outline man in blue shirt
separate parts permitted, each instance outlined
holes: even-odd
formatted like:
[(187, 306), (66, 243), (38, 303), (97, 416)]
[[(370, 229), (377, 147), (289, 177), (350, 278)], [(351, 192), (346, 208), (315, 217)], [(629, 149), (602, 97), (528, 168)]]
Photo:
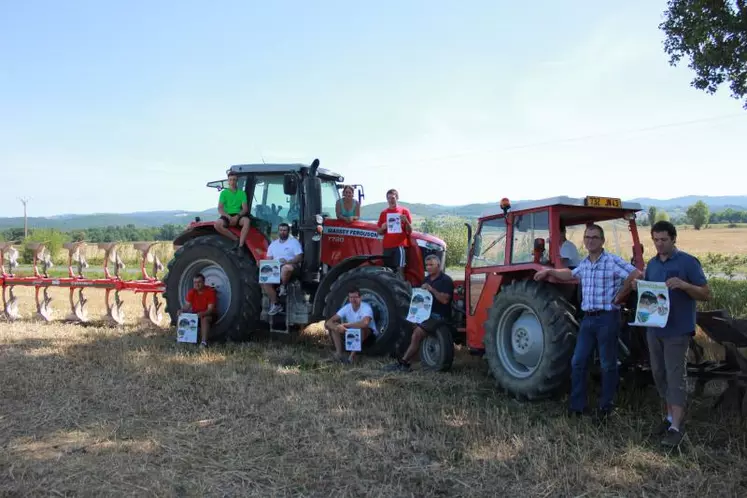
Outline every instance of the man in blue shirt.
[(653, 432), (655, 436), (666, 433), (660, 444), (667, 446), (677, 446), (682, 438), (682, 425), (686, 400), (686, 360), (690, 339), (695, 334), (696, 318), (696, 301), (706, 301), (710, 299), (710, 291), (699, 260), (693, 256), (676, 248), (677, 229), (668, 221), (659, 221), (652, 226), (651, 233), (657, 253), (648, 263), (644, 275), (644, 281), (665, 282), (669, 290), (669, 313), (666, 326), (662, 328), (648, 327), (646, 332), (652, 372), (658, 392), (665, 404), (666, 418)]

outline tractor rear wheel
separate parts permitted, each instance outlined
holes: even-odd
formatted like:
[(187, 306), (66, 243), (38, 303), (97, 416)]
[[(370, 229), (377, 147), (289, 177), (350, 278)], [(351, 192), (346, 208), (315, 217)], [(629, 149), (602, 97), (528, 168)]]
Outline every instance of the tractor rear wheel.
[(410, 285), (402, 280), (391, 270), (385, 267), (377, 266), (362, 266), (343, 273), (332, 285), (329, 292), (325, 298), (324, 316), (331, 317), (343, 306), (348, 303), (348, 290), (356, 285), (360, 290), (362, 299), (372, 307), (375, 321), (379, 334), (374, 342), (367, 341), (368, 346), (364, 345), (362, 353), (378, 356), (393, 352), (396, 346), (403, 340), (404, 334), (411, 324), (405, 320), (409, 311), (410, 297)]
[(240, 256), (233, 251), (236, 245), (220, 235), (206, 235), (189, 240), (177, 250), (167, 267), (168, 272), (164, 279), (165, 286), (166, 310), (175, 324), (177, 318), (177, 311), (185, 304), (187, 292), (193, 287), (193, 278), (199, 273), (203, 274), (207, 285), (213, 286), (217, 292), (217, 319), (210, 329), (209, 341), (229, 339), (238, 342), (248, 340), (254, 331), (260, 316), (261, 296), (257, 268), (252, 259), (247, 256)]
[(498, 384), (516, 398), (532, 400), (550, 397), (568, 382), (570, 375), (570, 361), (573, 353), (578, 325), (573, 316), (571, 305), (562, 297), (558, 289), (546, 283), (525, 280), (513, 282), (503, 287), (494, 300), (484, 327), (486, 354), (492, 375)]

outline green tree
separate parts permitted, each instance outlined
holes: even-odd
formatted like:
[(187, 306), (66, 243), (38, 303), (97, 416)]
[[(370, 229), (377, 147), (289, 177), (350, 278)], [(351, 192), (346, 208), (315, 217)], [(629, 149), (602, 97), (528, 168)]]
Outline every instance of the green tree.
[(696, 230), (700, 230), (700, 228), (707, 224), (710, 216), (710, 212), (706, 203), (700, 200), (687, 209), (686, 214), (687, 218)]
[(676, 66), (682, 58), (689, 58), (688, 67), (696, 73), (690, 85), (713, 95), (721, 85), (728, 82), (732, 97), (739, 100), (744, 99), (744, 108), (747, 109), (747, 0), (669, 0), (664, 16), (664, 21), (658, 26), (665, 33), (664, 50), (669, 56), (669, 65)]
[(54, 262), (64, 243), (69, 241), (68, 233), (64, 233), (56, 229), (34, 229), (29, 232), (28, 237), (24, 241), (23, 260), (27, 263), (33, 262), (33, 252), (29, 247), (29, 243), (44, 243)]
[(666, 211), (662, 210), (657, 210), (654, 218), (652, 224), (659, 221), (670, 221), (670, 217)]

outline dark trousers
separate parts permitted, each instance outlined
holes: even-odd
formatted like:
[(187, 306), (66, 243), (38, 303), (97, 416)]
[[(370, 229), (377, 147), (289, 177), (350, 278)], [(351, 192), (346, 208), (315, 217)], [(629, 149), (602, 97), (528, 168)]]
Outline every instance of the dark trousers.
[(572, 360), (572, 383), (570, 401), (570, 410), (581, 411), (586, 407), (587, 394), (586, 390), (588, 373), (588, 363), (596, 344), (598, 348), (601, 366), (602, 380), (602, 392), (598, 407), (603, 410), (612, 408), (618, 382), (618, 338), (621, 322), (621, 316), (619, 311), (611, 311), (593, 315), (585, 315), (581, 323)]

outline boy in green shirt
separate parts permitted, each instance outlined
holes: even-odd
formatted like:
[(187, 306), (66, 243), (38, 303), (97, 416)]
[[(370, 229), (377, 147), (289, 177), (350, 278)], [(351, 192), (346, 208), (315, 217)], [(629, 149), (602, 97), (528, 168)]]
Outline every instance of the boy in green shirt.
[[(215, 222), (214, 227), (218, 232), (234, 241), (238, 240), (238, 245), (236, 249), (238, 252), (244, 247), (249, 230), (250, 224), (248, 202), (245, 191), (237, 189), (238, 177), (235, 173), (229, 173), (228, 178), (229, 188), (221, 191), (219, 196), (218, 211), (221, 217)], [(241, 228), (240, 237), (238, 237), (228, 228), (237, 226)]]

